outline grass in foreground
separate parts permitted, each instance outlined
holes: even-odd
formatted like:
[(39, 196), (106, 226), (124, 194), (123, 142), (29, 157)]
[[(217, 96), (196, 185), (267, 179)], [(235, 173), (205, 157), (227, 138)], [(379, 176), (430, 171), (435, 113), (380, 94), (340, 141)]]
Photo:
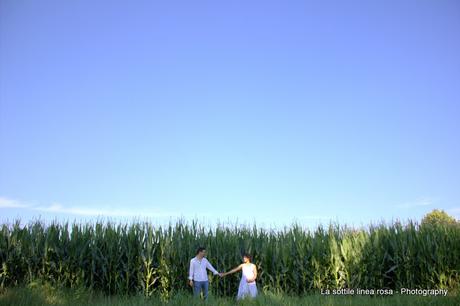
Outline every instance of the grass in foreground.
[(105, 306), (112, 305), (116, 306), (169, 305), (185, 305), (189, 306), (206, 304), (209, 305), (262, 305), (266, 306), (279, 305), (326, 305), (330, 306), (335, 305), (379, 305), (383, 306), (390, 305), (460, 305), (460, 295), (442, 297), (404, 296), (398, 295), (383, 297), (359, 296), (323, 296), (319, 294), (300, 297), (292, 297), (280, 295), (260, 295), (257, 299), (238, 302), (231, 298), (225, 298), (210, 296), (207, 303), (197, 299), (193, 299), (190, 293), (186, 292), (178, 293), (168, 303), (162, 302), (158, 297), (146, 298), (142, 296), (105, 296), (101, 294), (95, 294), (83, 289), (72, 290), (68, 289), (57, 289), (47, 285), (43, 285), (34, 284), (26, 287), (7, 288), (0, 292), (0, 305), (9, 306), (23, 306), (64, 305)]

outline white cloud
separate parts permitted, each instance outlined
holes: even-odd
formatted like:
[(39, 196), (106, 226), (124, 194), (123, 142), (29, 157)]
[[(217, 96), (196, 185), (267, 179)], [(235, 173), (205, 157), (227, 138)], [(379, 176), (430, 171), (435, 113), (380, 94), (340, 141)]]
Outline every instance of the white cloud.
[(23, 203), (19, 201), (6, 198), (2, 197), (0, 197), (0, 208), (26, 208), (30, 207), (30, 205)]
[(88, 216), (97, 216), (120, 217), (170, 217), (179, 216), (175, 213), (160, 212), (148, 211), (136, 211), (132, 210), (130, 211), (126, 210), (112, 209), (99, 209), (80, 207), (66, 207), (60, 204), (56, 203), (46, 207), (36, 207), (32, 209), (44, 212), (57, 213), (62, 213), (75, 215)]
[(119, 217), (179, 217), (179, 213), (165, 211), (153, 210), (148, 211), (113, 209), (108, 208), (104, 209), (81, 207), (68, 207), (56, 202), (47, 206), (32, 205), (21, 201), (0, 197), (0, 208), (18, 208), (32, 210), (49, 213), (58, 213), (85, 216), (96, 216)]
[(403, 208), (409, 208), (424, 207), (433, 205), (436, 202), (435, 199), (428, 197), (422, 197), (410, 202), (406, 202), (399, 205), (398, 206), (398, 207)]

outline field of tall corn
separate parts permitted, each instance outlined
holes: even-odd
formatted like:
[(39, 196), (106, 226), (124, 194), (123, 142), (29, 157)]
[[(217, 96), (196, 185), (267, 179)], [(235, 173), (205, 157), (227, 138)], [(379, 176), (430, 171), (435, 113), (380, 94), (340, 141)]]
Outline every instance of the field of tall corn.
[[(23, 226), (17, 221), (12, 224), (2, 224), (0, 232), (0, 287), (10, 287), (25, 284), (38, 280), (69, 288), (86, 288), (108, 294), (142, 294), (146, 296), (154, 295), (167, 299), (176, 293), (187, 289), (188, 264), (198, 246), (205, 246), (211, 263), (220, 271), (228, 270), (240, 264), (243, 251), (251, 253), (259, 270), (258, 285), (261, 291), (279, 294), (300, 295), (328, 288), (415, 288), (446, 288), (458, 290), (460, 279), (460, 226), (420, 226), (414, 222), (373, 225), (363, 229), (353, 229), (336, 225), (320, 226), (313, 230), (308, 230), (297, 224), (278, 230), (269, 230), (252, 226), (218, 226), (208, 229), (195, 222), (187, 223), (182, 221), (162, 227), (146, 222), (123, 224), (106, 221), (83, 224), (35, 221)], [(210, 276), (210, 289), (215, 296), (235, 296), (239, 275), (222, 278)]]

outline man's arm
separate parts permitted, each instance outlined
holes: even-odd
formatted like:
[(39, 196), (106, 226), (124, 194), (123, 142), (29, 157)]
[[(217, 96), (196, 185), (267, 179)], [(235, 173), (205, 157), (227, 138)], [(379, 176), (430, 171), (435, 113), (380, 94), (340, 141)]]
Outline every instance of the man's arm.
[(211, 265), (209, 261), (206, 260), (206, 266), (209, 270), (213, 272), (214, 275), (216, 275), (220, 273)]
[(188, 276), (190, 286), (193, 286), (193, 274), (194, 270), (193, 263), (193, 258), (190, 262), (189, 274), (189, 278)]

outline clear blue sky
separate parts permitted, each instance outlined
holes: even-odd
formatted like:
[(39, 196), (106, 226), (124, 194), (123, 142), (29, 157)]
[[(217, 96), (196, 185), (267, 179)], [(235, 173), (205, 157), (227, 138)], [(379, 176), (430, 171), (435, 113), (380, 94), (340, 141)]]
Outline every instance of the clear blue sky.
[(35, 1), (1, 0), (0, 5), (0, 212), (2, 220), (29, 219), (33, 217), (83, 219), (99, 214), (116, 218), (148, 217), (157, 220), (181, 216), (187, 219), (255, 221), (270, 224), (288, 224), (295, 219), (306, 224), (326, 223), (330, 220), (359, 225), (382, 220), (419, 218), (436, 207), (460, 217), (460, 2), (454, 1), (120, 1)]

